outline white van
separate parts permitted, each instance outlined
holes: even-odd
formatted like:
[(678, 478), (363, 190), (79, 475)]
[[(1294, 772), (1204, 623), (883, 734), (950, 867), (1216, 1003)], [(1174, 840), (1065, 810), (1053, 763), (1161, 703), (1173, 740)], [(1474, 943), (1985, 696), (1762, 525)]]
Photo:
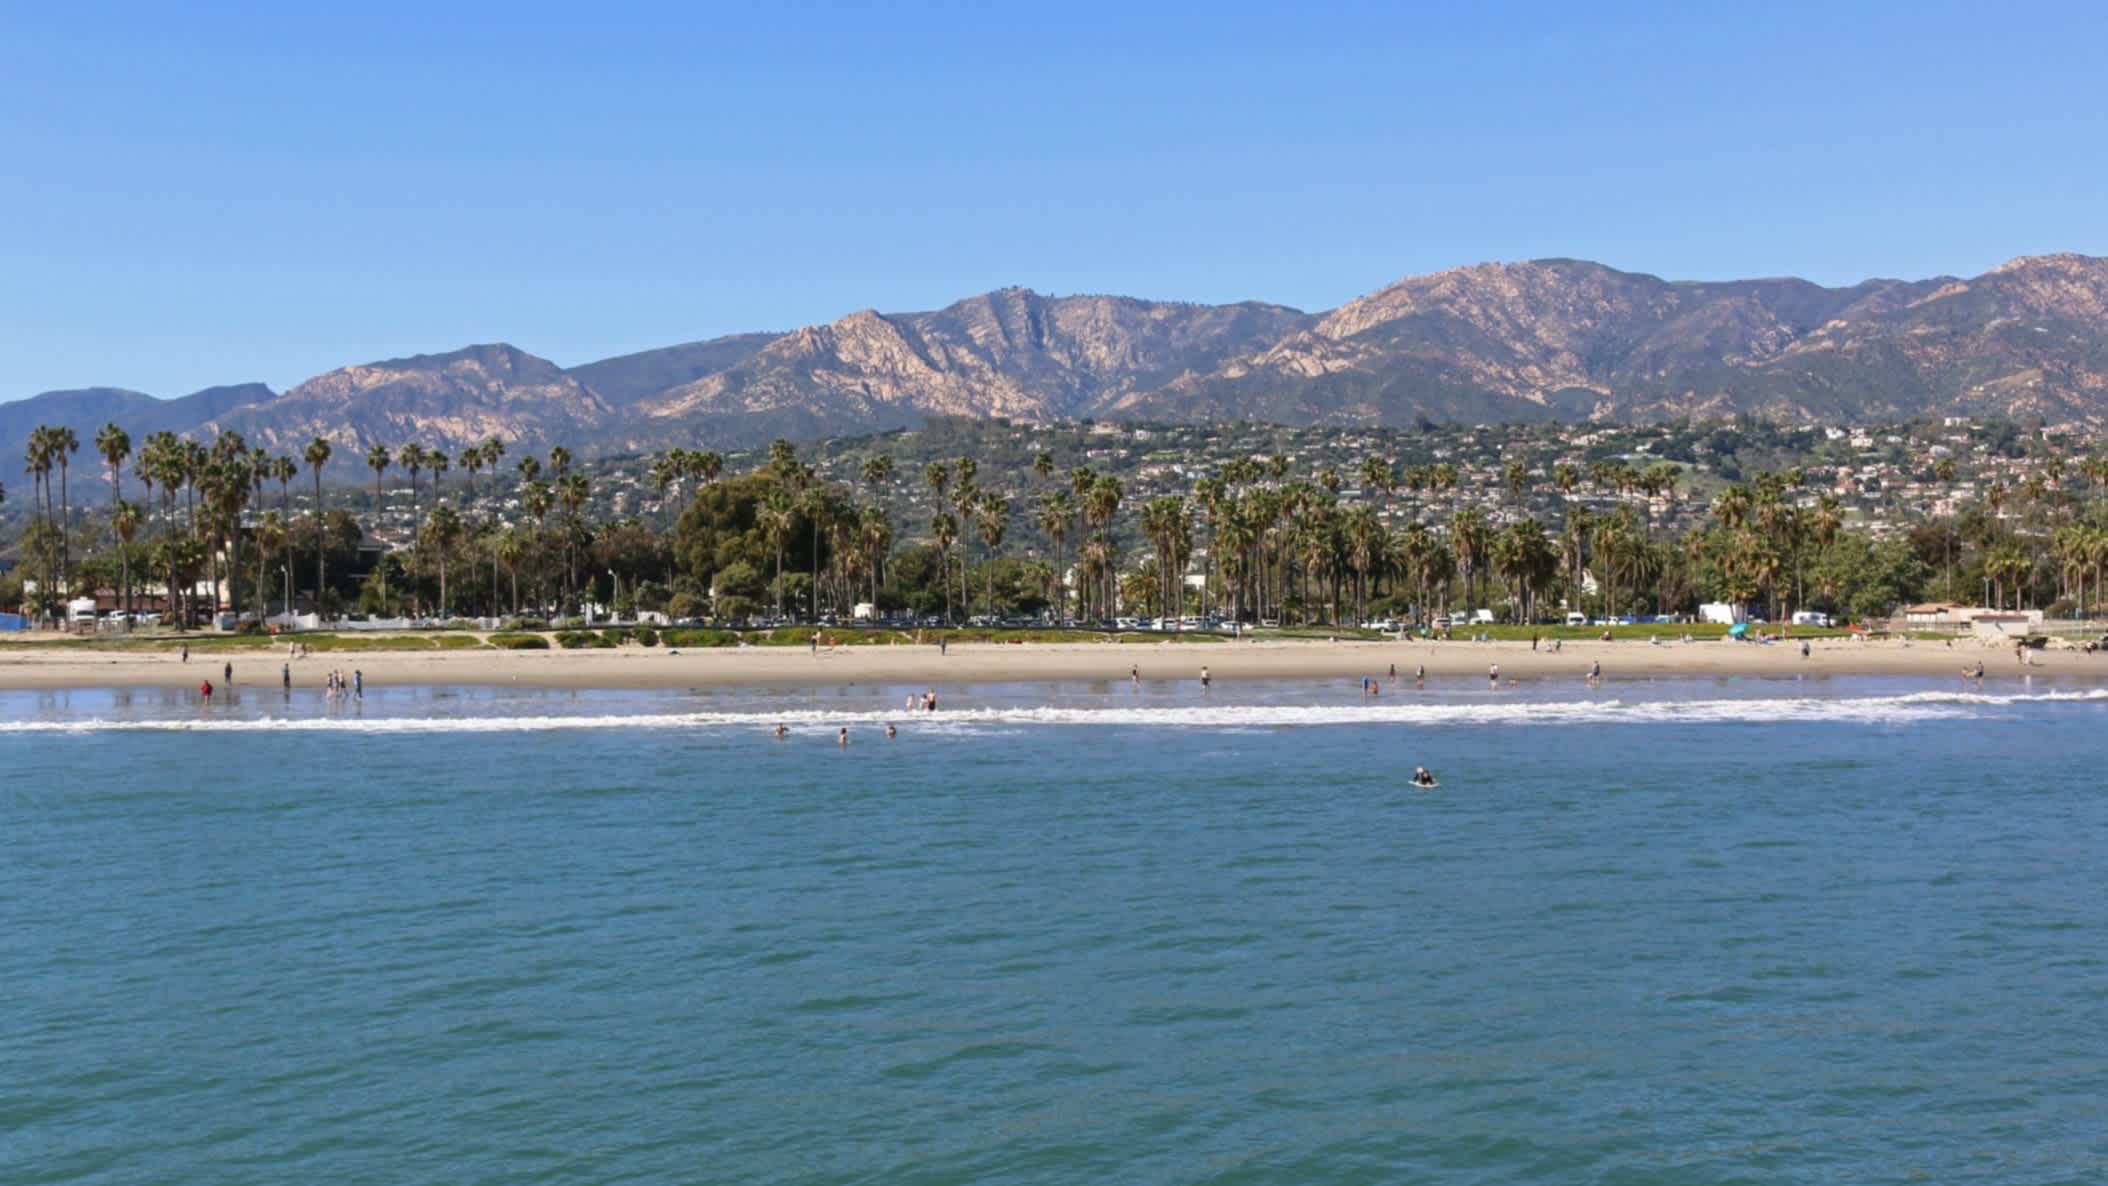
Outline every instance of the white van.
[(1565, 625), (1572, 627), (1588, 625), (1587, 614), (1576, 611), (1571, 611), (1566, 614), (1564, 619)]

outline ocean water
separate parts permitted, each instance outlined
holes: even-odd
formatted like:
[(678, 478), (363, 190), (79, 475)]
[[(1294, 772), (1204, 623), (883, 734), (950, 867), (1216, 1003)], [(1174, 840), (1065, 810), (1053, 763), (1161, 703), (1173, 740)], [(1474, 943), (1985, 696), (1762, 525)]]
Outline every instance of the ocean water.
[[(904, 713), (905, 687), (646, 693), (374, 688), (357, 703), (240, 687), (207, 709), (181, 693), (0, 693), (0, 1180), (9, 1183), (563, 1182), (980, 1183), (2096, 1183), (2108, 1180), (2108, 689), (2074, 682), (1738, 679), (1485, 688), (1470, 680), (1364, 698), (1353, 683), (1024, 685), (945, 689), (938, 714)], [(1413, 764), (1434, 768), (1440, 790), (1404, 785)]]

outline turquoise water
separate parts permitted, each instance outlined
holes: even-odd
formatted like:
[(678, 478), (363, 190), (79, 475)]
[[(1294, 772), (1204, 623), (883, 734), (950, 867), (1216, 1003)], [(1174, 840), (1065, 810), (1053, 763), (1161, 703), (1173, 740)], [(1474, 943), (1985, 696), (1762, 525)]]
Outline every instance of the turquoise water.
[[(1080, 685), (949, 690), (935, 719), (898, 712), (905, 688), (691, 694), (372, 689), (362, 703), (247, 691), (205, 710), (184, 693), (1, 694), (0, 1160), (6, 1182), (1476, 1183), (2097, 1182), (2108, 1180), (2108, 814), (2099, 779), (2108, 698), (2082, 684), (1696, 681), (1487, 692), (1468, 681), (1366, 703), (1354, 686)], [(1441, 775), (1434, 793), (1401, 785), (1414, 763)]]

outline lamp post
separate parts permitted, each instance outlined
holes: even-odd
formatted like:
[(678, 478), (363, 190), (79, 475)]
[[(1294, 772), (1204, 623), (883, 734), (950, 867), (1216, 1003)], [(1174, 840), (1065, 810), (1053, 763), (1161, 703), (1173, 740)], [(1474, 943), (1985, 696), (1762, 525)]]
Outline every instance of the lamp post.
[(613, 584), (609, 608), (609, 617), (610, 623), (619, 620), (619, 613), (615, 605), (619, 600), (619, 575), (611, 568), (607, 570)]
[(289, 562), (281, 566), (285, 578), (284, 583), (285, 592), (283, 603), (283, 613), (290, 618), (292, 614), (290, 567)]

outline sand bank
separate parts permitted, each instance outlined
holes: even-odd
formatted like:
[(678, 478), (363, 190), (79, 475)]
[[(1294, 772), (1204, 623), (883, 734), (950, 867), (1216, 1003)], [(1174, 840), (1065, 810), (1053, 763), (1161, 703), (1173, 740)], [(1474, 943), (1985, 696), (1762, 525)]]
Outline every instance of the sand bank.
[[(1958, 642), (1822, 640), (1803, 659), (1797, 646), (1725, 642), (1569, 642), (1557, 653), (1521, 642), (1303, 642), (955, 644), (944, 654), (935, 646), (875, 646), (820, 649), (768, 647), (679, 650), (630, 646), (609, 650), (504, 651), (488, 648), (418, 651), (340, 649), (290, 661), (296, 686), (320, 686), (329, 670), (362, 671), (368, 683), (439, 685), (511, 685), (560, 688), (658, 688), (875, 683), (947, 686), (1041, 680), (1126, 680), (1132, 667), (1146, 680), (1195, 680), (1205, 665), (1218, 683), (1252, 679), (1389, 677), (1394, 664), (1401, 679), (1423, 666), (1430, 677), (1486, 676), (1491, 663), (1518, 680), (1578, 679), (1598, 661), (1607, 680), (1660, 675), (1898, 675), (1947, 678), (1982, 660), (1989, 677), (2043, 676), (2108, 677), (2108, 655), (2055, 650), (2032, 654), (2024, 667), (2008, 649)], [(18, 644), (0, 645), (0, 689), (194, 686), (203, 679), (221, 682), (223, 663), (232, 662), (239, 683), (276, 686), (286, 659), (282, 649), (229, 652), (198, 648), (186, 664), (175, 653)]]

